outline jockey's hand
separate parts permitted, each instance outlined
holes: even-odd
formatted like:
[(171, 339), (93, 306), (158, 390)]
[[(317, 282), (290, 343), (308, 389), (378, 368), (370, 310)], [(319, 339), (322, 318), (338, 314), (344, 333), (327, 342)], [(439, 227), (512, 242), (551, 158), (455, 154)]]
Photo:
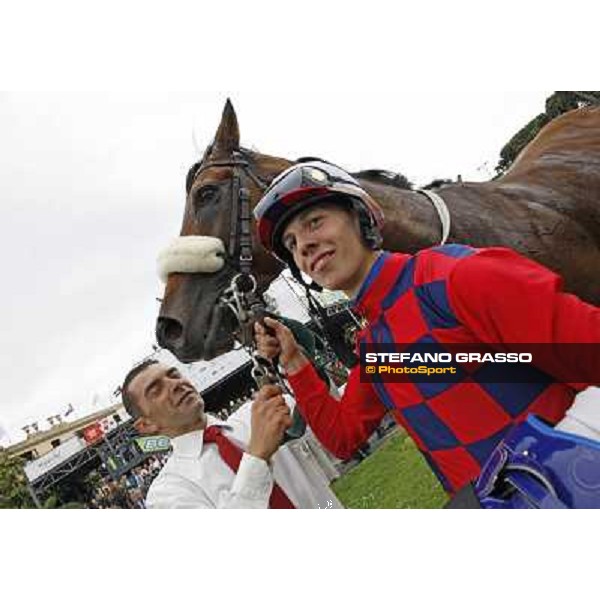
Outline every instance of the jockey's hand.
[(268, 333), (264, 326), (259, 323), (255, 323), (255, 337), (259, 353), (266, 358), (271, 359), (276, 356), (279, 356), (279, 363), (288, 375), (292, 375), (299, 371), (309, 362), (303, 353), (300, 346), (296, 341), (290, 329), (278, 321), (269, 317), (265, 317), (264, 321), (265, 325), (271, 329), (273, 333)]
[(277, 450), (282, 442), (286, 429), (290, 427), (292, 423), (289, 408), (283, 398), (280, 387), (274, 385), (265, 385), (258, 391), (252, 404), (251, 433), (248, 449), (248, 453), (263, 460), (268, 461)]
[(257, 320), (254, 327), (255, 335), (255, 340), (257, 347), (258, 354), (264, 358), (270, 360), (272, 360), (280, 355), (281, 351), (281, 346), (277, 338), (273, 329), (269, 328), (268, 330)]

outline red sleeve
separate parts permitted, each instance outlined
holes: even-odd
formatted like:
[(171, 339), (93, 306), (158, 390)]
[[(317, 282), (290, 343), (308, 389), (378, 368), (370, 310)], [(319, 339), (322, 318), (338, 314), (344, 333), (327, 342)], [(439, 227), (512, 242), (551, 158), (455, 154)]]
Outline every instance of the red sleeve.
[[(540, 349), (541, 361), (537, 362), (533, 352), (535, 364), (562, 382), (585, 382), (577, 388), (600, 383), (600, 309), (584, 302), (575, 296), (562, 292), (562, 280), (557, 274), (509, 249), (503, 248), (488, 248), (460, 261), (449, 276), (449, 301), (459, 321), (466, 326), (483, 342), (515, 351), (526, 351), (520, 344), (545, 344)], [(582, 344), (595, 344), (585, 348)]]
[(328, 387), (318, 375), (313, 365), (309, 363), (297, 373), (287, 378), (294, 392), (296, 402), (302, 414), (321, 443), (336, 456), (342, 459), (349, 459), (363, 443), (364, 444), (385, 415), (387, 411), (374, 392), (369, 384), (361, 383), (359, 367), (352, 369), (341, 401), (330, 395)]

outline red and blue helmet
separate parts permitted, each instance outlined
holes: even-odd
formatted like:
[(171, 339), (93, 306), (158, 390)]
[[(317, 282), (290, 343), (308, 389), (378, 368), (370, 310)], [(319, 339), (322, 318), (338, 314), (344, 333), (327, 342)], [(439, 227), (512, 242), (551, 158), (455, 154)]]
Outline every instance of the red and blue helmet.
[(318, 160), (296, 164), (284, 171), (271, 183), (254, 210), (254, 216), (257, 222), (258, 234), (261, 244), (270, 252), (274, 254), (281, 260), (289, 264), (292, 257), (280, 241), (284, 228), (291, 219), (305, 209), (324, 201), (342, 202), (348, 204), (366, 219), (365, 227), (380, 233), (384, 222), (384, 213), (377, 203), (361, 186), (358, 181), (340, 168), (325, 162)]

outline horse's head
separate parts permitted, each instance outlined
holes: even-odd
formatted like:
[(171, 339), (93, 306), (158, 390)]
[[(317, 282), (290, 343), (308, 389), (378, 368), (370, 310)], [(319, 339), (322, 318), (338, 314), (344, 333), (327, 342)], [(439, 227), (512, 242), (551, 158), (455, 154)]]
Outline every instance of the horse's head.
[[(219, 299), (239, 271), (240, 241), (244, 242), (239, 212), (243, 210), (241, 196), (248, 194), (250, 210), (257, 203), (264, 188), (273, 178), (290, 164), (288, 160), (257, 154), (240, 147), (238, 121), (231, 102), (227, 100), (221, 121), (212, 144), (208, 146), (201, 161), (192, 166), (188, 174), (186, 184), (187, 197), (180, 236), (166, 255), (168, 276), (163, 300), (156, 327), (156, 336), (160, 346), (171, 351), (182, 361), (208, 360), (232, 349), (237, 323), (231, 311), (219, 308)], [(258, 282), (259, 290), (263, 291), (281, 270), (281, 265), (263, 250), (257, 242), (253, 222), (246, 237), (252, 240), (252, 271)], [(197, 254), (191, 258), (191, 269), (186, 254), (192, 246), (199, 243), (206, 255), (203, 259)], [(203, 236), (202, 240), (188, 236)]]

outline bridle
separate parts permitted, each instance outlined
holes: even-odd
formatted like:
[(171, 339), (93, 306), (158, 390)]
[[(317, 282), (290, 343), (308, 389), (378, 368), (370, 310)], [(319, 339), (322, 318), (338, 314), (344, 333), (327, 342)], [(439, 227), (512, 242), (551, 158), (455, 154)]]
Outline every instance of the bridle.
[[(249, 161), (244, 158), (242, 153), (236, 152), (231, 160), (201, 161), (188, 177), (187, 189), (188, 193), (200, 174), (208, 169), (218, 167), (228, 167), (234, 169), (231, 181), (231, 212), (229, 238), (226, 250), (229, 263), (235, 271), (230, 283), (220, 295), (217, 301), (217, 309), (230, 308), (240, 327), (240, 342), (250, 356), (253, 364), (251, 374), (259, 388), (268, 383), (277, 382), (284, 389), (288, 389), (276, 366), (258, 354), (254, 340), (254, 323), (262, 320), (267, 313), (266, 304), (262, 295), (258, 290), (257, 278), (252, 272), (253, 261), (252, 246), (252, 218), (249, 190), (243, 184), (242, 174), (247, 176), (263, 193), (270, 184), (254, 172)], [(210, 155), (210, 146), (204, 156)]]
[[(258, 290), (257, 278), (252, 272), (253, 261), (252, 246), (252, 218), (249, 190), (243, 185), (242, 174), (246, 175), (263, 193), (270, 184), (254, 172), (249, 161), (244, 159), (241, 152), (234, 153), (233, 160), (205, 161), (211, 150), (209, 146), (203, 159), (194, 171), (188, 175), (186, 190), (188, 194), (200, 174), (209, 168), (228, 167), (234, 169), (231, 185), (231, 210), (229, 240), (226, 250), (229, 262), (235, 272), (228, 286), (218, 297), (215, 310), (220, 311), (226, 308), (231, 310), (239, 325), (240, 337), (239, 341), (249, 355), (252, 362), (251, 375), (259, 389), (268, 383), (277, 383), (282, 391), (291, 394), (288, 386), (279, 371), (276, 359), (269, 361), (258, 353), (254, 337), (254, 323), (262, 321), (267, 313), (265, 300)], [(286, 430), (283, 442), (300, 438), (306, 430), (306, 424), (298, 410), (294, 408), (291, 427)]]
[(252, 236), (251, 232), (252, 218), (250, 203), (250, 195), (247, 188), (242, 185), (241, 171), (251, 179), (256, 186), (262, 191), (266, 190), (269, 184), (253, 171), (249, 161), (242, 158), (235, 158), (231, 160), (207, 161), (202, 160), (189, 178), (187, 189), (188, 193), (200, 174), (207, 169), (218, 167), (228, 167), (233, 168), (231, 203), (231, 214), (229, 240), (227, 251), (230, 261), (237, 261), (239, 274), (255, 279), (251, 273), (253, 260), (252, 251)]

